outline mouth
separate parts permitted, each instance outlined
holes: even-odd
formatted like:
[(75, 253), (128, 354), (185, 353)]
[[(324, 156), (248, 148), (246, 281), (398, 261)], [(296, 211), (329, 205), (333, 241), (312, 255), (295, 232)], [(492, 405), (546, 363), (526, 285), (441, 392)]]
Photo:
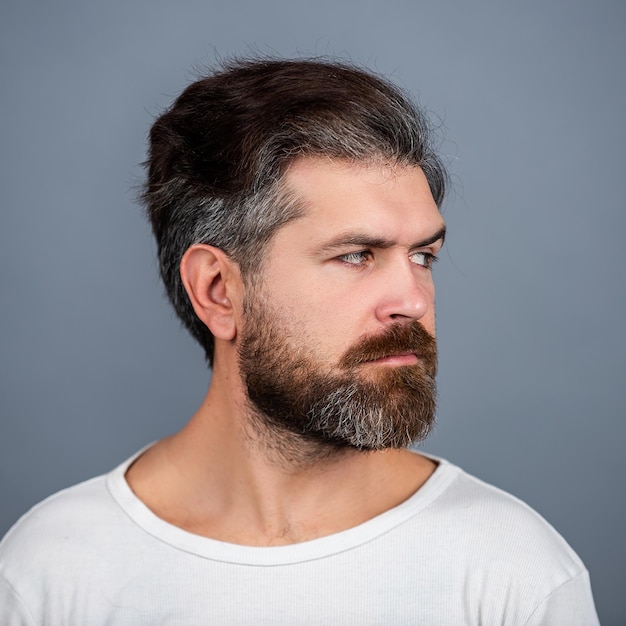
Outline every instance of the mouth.
[(419, 360), (417, 353), (412, 352), (404, 352), (401, 353), (389, 355), (368, 361), (368, 363), (377, 365), (396, 366), (404, 366), (417, 364)]

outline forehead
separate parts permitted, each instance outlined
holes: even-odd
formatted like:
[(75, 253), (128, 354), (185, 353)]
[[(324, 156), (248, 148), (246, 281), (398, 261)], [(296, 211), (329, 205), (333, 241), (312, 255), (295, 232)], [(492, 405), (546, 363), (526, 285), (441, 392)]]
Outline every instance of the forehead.
[(301, 158), (292, 165), (285, 175), (285, 184), (288, 192), (294, 196), (302, 209), (302, 216), (284, 226), (278, 234), (280, 238), (305, 231), (311, 245), (342, 233), (357, 232), (396, 241), (398, 245), (427, 237), (443, 228), (444, 221), (432, 196), (426, 177), (419, 167), (378, 163), (356, 163), (320, 158)]

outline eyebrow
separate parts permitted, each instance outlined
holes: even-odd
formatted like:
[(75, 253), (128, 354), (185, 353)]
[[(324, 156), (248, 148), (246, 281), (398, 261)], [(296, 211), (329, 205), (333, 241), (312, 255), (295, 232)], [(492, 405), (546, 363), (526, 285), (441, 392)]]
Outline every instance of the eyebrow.
[[(342, 233), (328, 242), (323, 244), (317, 251), (322, 253), (349, 246), (356, 246), (368, 248), (388, 249), (398, 244), (395, 241), (381, 237), (373, 237), (367, 234), (355, 232), (353, 233)], [(431, 236), (422, 241), (416, 242), (409, 247), (411, 250), (428, 246), (440, 240), (443, 246), (446, 233), (446, 227), (445, 225)]]

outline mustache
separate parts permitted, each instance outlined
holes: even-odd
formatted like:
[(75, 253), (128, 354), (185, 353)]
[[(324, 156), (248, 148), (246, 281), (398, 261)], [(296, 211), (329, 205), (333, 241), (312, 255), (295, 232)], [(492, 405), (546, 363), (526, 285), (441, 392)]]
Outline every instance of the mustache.
[(436, 339), (419, 322), (415, 321), (409, 324), (403, 324), (399, 323), (391, 326), (381, 334), (364, 338), (346, 351), (341, 360), (342, 368), (352, 368), (374, 360), (399, 354), (414, 353), (432, 369), (436, 369), (437, 357)]

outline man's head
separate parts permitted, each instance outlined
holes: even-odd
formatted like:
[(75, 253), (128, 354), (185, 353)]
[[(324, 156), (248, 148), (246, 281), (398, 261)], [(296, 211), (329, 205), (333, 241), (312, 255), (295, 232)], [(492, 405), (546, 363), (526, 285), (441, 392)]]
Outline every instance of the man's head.
[(186, 250), (199, 242), (221, 249), (237, 262), (245, 279), (251, 284), (262, 263), (266, 247), (281, 227), (302, 214), (302, 208), (285, 187), (284, 180), (290, 166), (304, 157), (321, 157), (358, 164), (380, 163), (421, 168), (437, 206), (443, 201), (446, 173), (430, 142), (428, 122), (397, 88), (382, 79), (345, 64), (302, 60), (255, 60), (229, 63), (213, 75), (193, 83), (155, 123), (151, 129), (147, 184), (143, 196), (157, 242), (161, 273), (169, 297), (181, 320), (203, 347), (210, 363), (213, 359), (214, 339), (206, 325), (196, 316), (180, 277), (180, 262)]
[[(294, 434), (310, 443), (370, 450), (406, 446), (426, 436), (434, 419), (436, 366), (434, 288), (431, 266), (443, 243), (444, 223), (421, 168), (413, 166), (350, 163), (307, 157), (293, 163), (285, 176), (287, 186), (303, 205), (303, 215), (280, 227), (266, 248), (261, 281), (245, 290), (238, 343), (240, 372), (254, 415), (261, 415), (261, 425), (270, 424), (273, 440), (278, 432)], [(289, 439), (284, 437), (280, 445), (293, 457), (302, 446), (288, 446)]]

